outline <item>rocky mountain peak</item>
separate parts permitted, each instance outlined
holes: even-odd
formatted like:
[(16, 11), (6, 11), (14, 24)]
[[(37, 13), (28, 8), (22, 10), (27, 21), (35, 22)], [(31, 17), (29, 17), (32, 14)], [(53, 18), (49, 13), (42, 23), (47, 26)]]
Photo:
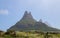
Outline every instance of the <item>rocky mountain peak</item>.
[(22, 19), (33, 19), (33, 17), (31, 13), (32, 12), (29, 12), (25, 11), (25, 12)]
[(36, 21), (33, 17), (31, 13), (32, 12), (25, 11), (25, 12), (22, 18), (19, 22), (25, 24), (34, 24)]

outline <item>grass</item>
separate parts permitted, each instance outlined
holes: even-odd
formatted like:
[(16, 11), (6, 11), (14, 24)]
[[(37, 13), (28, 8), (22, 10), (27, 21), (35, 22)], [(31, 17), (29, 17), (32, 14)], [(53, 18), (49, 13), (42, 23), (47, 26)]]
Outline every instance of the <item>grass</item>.
[[(0, 38), (45, 38), (46, 34), (42, 34), (33, 32), (18, 32), (17, 30), (16, 35), (16, 37), (12, 36), (9, 34), (10, 35), (5, 35), (1, 37)], [(48, 38), (60, 38), (60, 34), (48, 34)]]

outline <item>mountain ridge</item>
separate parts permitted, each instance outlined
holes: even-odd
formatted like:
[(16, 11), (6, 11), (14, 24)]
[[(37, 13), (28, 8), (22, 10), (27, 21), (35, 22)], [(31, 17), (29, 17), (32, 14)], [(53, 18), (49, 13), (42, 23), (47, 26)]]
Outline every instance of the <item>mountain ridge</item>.
[(39, 21), (39, 22), (34, 19), (30, 11), (29, 14), (26, 10), (25, 12), (21, 20), (20, 20), (13, 26), (8, 29), (9, 30), (22, 31), (20, 30), (27, 31), (34, 30), (47, 31), (60, 31), (60, 30), (57, 29), (49, 26), (46, 24), (42, 22), (42, 20)]

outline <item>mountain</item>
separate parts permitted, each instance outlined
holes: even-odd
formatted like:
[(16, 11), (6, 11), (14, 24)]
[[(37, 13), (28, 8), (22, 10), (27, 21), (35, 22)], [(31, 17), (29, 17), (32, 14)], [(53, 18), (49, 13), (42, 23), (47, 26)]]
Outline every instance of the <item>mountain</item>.
[(23, 17), (19, 22), (20, 25), (20, 23), (23, 24), (33, 24), (37, 21), (32, 17), (31, 12), (28, 13), (26, 10)]
[(25, 11), (24, 15), (20, 21), (19, 21), (14, 25), (7, 30), (11, 30), (20, 31), (22, 30), (23, 31), (29, 31), (33, 30), (40, 31), (60, 31), (58, 29), (51, 27), (46, 24), (41, 21), (43, 20), (37, 21), (35, 20), (31, 14), (31, 12), (27, 13), (29, 12)]

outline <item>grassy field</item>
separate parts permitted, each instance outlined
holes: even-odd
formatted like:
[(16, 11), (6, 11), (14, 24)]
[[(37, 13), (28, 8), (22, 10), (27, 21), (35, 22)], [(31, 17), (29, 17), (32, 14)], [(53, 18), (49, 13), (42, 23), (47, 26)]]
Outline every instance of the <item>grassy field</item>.
[(60, 34), (48, 34), (44, 33), (44, 34), (31, 32), (17, 32), (17, 36), (22, 38), (26, 37), (27, 38), (60, 38)]
[(3, 34), (2, 36), (0, 33), (0, 38), (60, 38), (60, 34), (54, 33), (47, 33), (39, 32), (41, 33), (37, 32), (20, 32), (16, 31), (18, 32), (13, 33), (15, 32), (11, 32), (7, 33), (9, 32)]

